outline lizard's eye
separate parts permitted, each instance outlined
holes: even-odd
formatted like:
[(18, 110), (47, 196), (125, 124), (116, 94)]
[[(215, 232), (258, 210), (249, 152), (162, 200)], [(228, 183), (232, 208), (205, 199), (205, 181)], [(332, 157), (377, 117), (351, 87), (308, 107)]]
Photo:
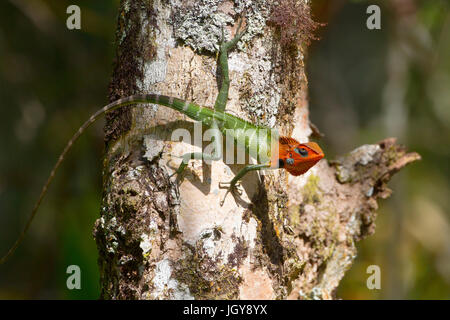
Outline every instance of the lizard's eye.
[(307, 157), (308, 155), (308, 151), (304, 148), (295, 148), (294, 151), (299, 154), (303, 157)]

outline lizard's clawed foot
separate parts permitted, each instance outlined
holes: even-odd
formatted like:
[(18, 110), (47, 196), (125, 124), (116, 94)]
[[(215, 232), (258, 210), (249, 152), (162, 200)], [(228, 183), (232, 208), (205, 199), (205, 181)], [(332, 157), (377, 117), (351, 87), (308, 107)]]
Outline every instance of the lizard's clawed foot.
[(238, 183), (226, 182), (219, 182), (219, 188), (223, 188), (227, 189), (227, 190), (223, 198), (220, 203), (220, 206), (224, 206), (223, 205), (228, 194), (229, 193), (235, 194), (242, 195), (243, 191), (243, 190), (242, 186)]
[(244, 20), (245, 15), (244, 13), (244, 16), (240, 16), (238, 19), (238, 23), (236, 31), (236, 36), (239, 36), (239, 39), (247, 30), (247, 25), (241, 30), (242, 24)]
[(227, 51), (232, 49), (237, 43), (245, 33), (247, 30), (247, 26), (246, 26), (241, 30), (244, 19), (245, 18), (241, 17), (238, 19), (238, 23), (234, 37), (230, 40), (226, 42), (225, 43), (224, 36), (224, 27), (222, 26), (221, 32), (222, 32), (221, 36), (220, 47), (220, 51), (226, 52)]

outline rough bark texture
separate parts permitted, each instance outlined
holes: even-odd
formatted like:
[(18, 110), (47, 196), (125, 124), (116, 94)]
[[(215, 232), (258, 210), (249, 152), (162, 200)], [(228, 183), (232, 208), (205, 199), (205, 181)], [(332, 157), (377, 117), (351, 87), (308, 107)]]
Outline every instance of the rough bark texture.
[[(387, 197), (390, 192), (386, 185), (392, 174), (419, 157), (416, 153), (409, 154), (392, 139), (361, 147), (334, 162), (323, 160), (304, 176), (292, 177), (282, 170), (270, 171), (262, 175), (250, 174), (243, 180), (244, 194), (239, 198), (228, 197), (223, 207), (218, 205), (225, 191), (218, 188), (218, 181), (229, 181), (241, 166), (215, 162), (209, 166), (199, 160), (191, 161), (183, 180), (168, 179), (181, 160), (173, 156), (192, 150), (191, 143), (171, 141), (173, 130), (182, 127), (195, 131), (193, 123), (184, 116), (163, 107), (148, 105), (120, 110), (110, 114), (105, 128), (107, 149), (104, 161), (104, 186), (101, 216), (97, 221), (94, 231), (100, 254), (101, 297), (107, 299), (267, 299), (330, 298), (356, 255), (355, 243), (373, 232), (378, 197)], [(236, 50), (229, 57), (231, 85), (228, 110), (251, 121), (278, 128), (280, 132), (305, 142), (311, 134), (306, 96), (307, 82), (304, 72), (303, 56), (299, 38), (291, 43), (280, 42), (280, 29), (270, 21), (273, 10), (269, 2), (261, 0), (245, 1), (194, 0), (190, 1), (124, 0), (120, 4), (117, 34), (117, 59), (111, 85), (110, 100), (136, 93), (153, 92), (190, 100), (202, 105), (213, 106), (218, 91), (216, 77), (216, 51), (222, 25), (226, 25), (225, 34), (228, 39), (235, 31), (235, 22), (245, 9), (248, 31)]]

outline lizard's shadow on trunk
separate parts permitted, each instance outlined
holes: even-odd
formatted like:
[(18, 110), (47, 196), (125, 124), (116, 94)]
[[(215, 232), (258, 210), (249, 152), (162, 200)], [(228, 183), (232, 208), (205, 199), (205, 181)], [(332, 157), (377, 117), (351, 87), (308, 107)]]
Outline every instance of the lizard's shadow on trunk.
[(261, 237), (264, 250), (267, 255), (272, 263), (281, 270), (284, 261), (283, 256), (284, 249), (278, 236), (275, 228), (274, 223), (269, 215), (269, 202), (266, 189), (264, 187), (264, 176), (260, 176), (262, 181), (259, 188), (259, 192), (252, 198), (252, 211), (259, 220), (261, 224)]
[[(242, 200), (239, 196), (235, 196), (234, 198), (239, 205), (246, 207), (250, 210), (259, 221), (261, 226), (260, 235), (262, 241), (263, 249), (269, 258), (271, 263), (279, 269), (280, 273), (284, 260), (283, 256), (284, 250), (276, 231), (274, 223), (269, 215), (269, 202), (266, 189), (264, 187), (264, 174), (259, 177), (257, 172), (250, 172), (242, 179), (241, 184), (244, 189), (249, 195), (253, 194), (250, 205), (246, 202)], [(236, 174), (239, 170), (231, 170)], [(255, 180), (259, 182), (255, 185)], [(254, 190), (256, 185), (257, 190)]]

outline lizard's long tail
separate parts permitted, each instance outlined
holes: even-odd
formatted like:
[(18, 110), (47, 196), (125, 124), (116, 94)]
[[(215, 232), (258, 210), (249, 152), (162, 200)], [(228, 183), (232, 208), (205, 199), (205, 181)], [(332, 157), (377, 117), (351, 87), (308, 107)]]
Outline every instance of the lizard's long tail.
[(176, 98), (153, 94), (134, 95), (112, 102), (96, 112), (85, 122), (73, 136), (67, 144), (59, 157), (42, 189), (39, 197), (33, 208), (32, 212), (23, 230), (12, 247), (9, 250), (0, 260), (0, 265), (7, 261), (21, 243), (29, 228), (39, 208), (41, 203), (47, 192), (49, 186), (53, 180), (56, 172), (63, 161), (67, 153), (71, 148), (72, 146), (88, 127), (103, 115), (108, 112), (128, 105), (132, 105), (142, 103), (151, 103), (166, 106), (181, 112), (186, 115), (195, 120), (201, 121), (204, 115), (204, 112), (210, 112), (210, 109), (201, 107), (193, 103), (186, 102)]

